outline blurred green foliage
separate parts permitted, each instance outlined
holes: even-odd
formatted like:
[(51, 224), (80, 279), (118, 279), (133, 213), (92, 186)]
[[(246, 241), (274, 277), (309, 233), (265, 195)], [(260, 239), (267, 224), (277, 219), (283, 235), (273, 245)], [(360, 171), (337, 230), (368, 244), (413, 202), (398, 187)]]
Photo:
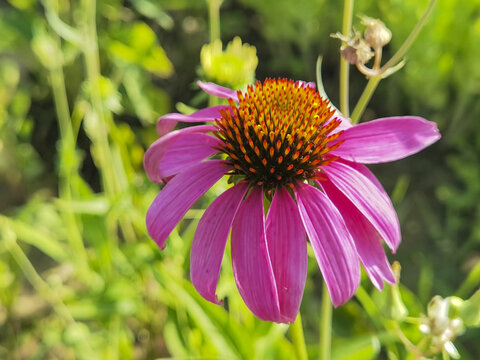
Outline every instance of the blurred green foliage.
[[(209, 41), (206, 2), (198, 0), (80, 0), (9, 0), (0, 4), (0, 205), (0, 358), (25, 359), (147, 359), (170, 356), (175, 357), (270, 359), (291, 359), (295, 353), (286, 326), (261, 322), (248, 311), (234, 286), (228, 248), (217, 293), (226, 303), (222, 308), (203, 301), (189, 282), (189, 250), (195, 228), (204, 208), (227, 186), (221, 182), (204, 197), (173, 232), (163, 253), (147, 236), (143, 216), (159, 188), (147, 180), (142, 167), (143, 151), (156, 139), (155, 120), (179, 102), (202, 106), (202, 101), (193, 85), (200, 68), (200, 48)], [(402, 286), (379, 293), (365, 280), (355, 299), (334, 311), (333, 359), (412, 359), (394, 331), (395, 325), (387, 311), (395, 296), (411, 317), (419, 319), (425, 312), (433, 294), (469, 299), (460, 312), (470, 326), (478, 326), (478, 294), (471, 296), (480, 284), (480, 96), (480, 1), (442, 0), (409, 52), (405, 69), (381, 83), (363, 118), (413, 114), (438, 122), (444, 139), (415, 157), (390, 164), (372, 167), (395, 202), (403, 230), (403, 243), (394, 257), (402, 263)], [(225, 0), (221, 9), (221, 37), (224, 45), (236, 35), (258, 49), (257, 79), (278, 76), (314, 81), (316, 56), (324, 55), (324, 86), (332, 101), (338, 105), (338, 42), (328, 36), (341, 28), (342, 2), (299, 0)], [(392, 43), (385, 49), (385, 59), (401, 45), (427, 5), (427, 1), (367, 0), (356, 3), (355, 13), (381, 18), (393, 33)], [(302, 309), (309, 356), (318, 356), (321, 276), (315, 263), (311, 260)], [(480, 353), (478, 328), (470, 330), (455, 342), (463, 359), (477, 359)], [(352, 69), (351, 105), (357, 100), (367, 80)], [(423, 337), (416, 323), (401, 322), (401, 330), (415, 343)], [(360, 18), (354, 18), (354, 27), (360, 28)]]

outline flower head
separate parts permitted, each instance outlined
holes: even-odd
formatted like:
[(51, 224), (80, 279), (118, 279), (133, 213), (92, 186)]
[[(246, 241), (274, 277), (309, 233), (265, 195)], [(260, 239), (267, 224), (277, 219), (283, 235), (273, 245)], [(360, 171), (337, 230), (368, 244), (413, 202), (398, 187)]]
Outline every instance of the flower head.
[(228, 43), (225, 50), (222, 50), (222, 42), (218, 39), (212, 43), (204, 45), (201, 50), (200, 57), (202, 68), (209, 79), (224, 84), (229, 84), (235, 88), (241, 88), (253, 80), (256, 68), (258, 64), (258, 60), (255, 47), (245, 43), (242, 44), (242, 40), (238, 37), (236, 37)]
[(462, 319), (458, 317), (452, 319), (449, 315), (450, 305), (451, 298), (442, 298), (439, 296), (434, 296), (428, 305), (428, 316), (423, 318), (423, 322), (420, 326), (420, 331), (425, 334), (431, 337), (431, 348), (443, 350), (442, 349), (455, 359), (460, 358), (459, 354), (452, 341), (464, 331)]
[[(191, 253), (191, 279), (198, 292), (209, 301), (220, 304), (215, 293), (224, 251), (230, 229), (233, 270), (238, 289), (247, 306), (260, 319), (278, 322), (294, 322), (299, 309), (307, 274), (307, 236), (311, 244), (334, 306), (340, 305), (353, 296), (359, 284), (361, 263), (375, 286), (382, 290), (384, 281), (391, 283), (396, 281), (381, 244), (382, 239), (394, 252), (400, 243), (400, 229), (395, 211), (387, 194), (371, 172), (361, 163), (376, 163), (396, 160), (417, 152), (438, 140), (440, 136), (435, 124), (418, 117), (399, 117), (379, 119), (354, 127), (343, 117), (334, 117), (327, 100), (321, 98), (312, 83), (282, 79), (268, 79), (247, 88), (246, 92), (236, 92), (211, 83), (199, 83), (200, 87), (209, 94), (227, 99), (229, 104), (206, 108), (190, 115), (168, 114), (159, 119), (158, 131), (162, 135), (179, 121), (207, 124), (170, 132), (152, 144), (145, 155), (144, 164), (149, 178), (156, 183), (167, 182), (148, 210), (146, 222), (150, 236), (163, 248), (167, 237), (189, 208), (223, 176), (230, 177), (235, 185), (224, 192), (208, 207), (200, 221), (194, 237)], [(264, 212), (264, 194), (272, 200), (265, 218)]]
[(238, 92), (238, 106), (233, 100), (229, 99), (230, 110), (220, 110), (221, 117), (216, 120), (218, 131), (214, 133), (222, 143), (218, 150), (227, 155), (227, 162), (233, 167), (231, 175), (236, 175), (254, 185), (261, 186), (268, 190), (287, 185), (291, 186), (299, 181), (318, 179), (317, 169), (333, 159), (325, 156), (341, 144), (335, 141), (341, 133), (332, 134), (341, 122), (337, 119), (332, 120), (333, 111), (328, 108), (328, 102), (320, 97), (319, 93), (314, 88), (307, 86), (300, 86), (292, 81), (267, 79), (264, 83), (258, 83), (255, 87), (249, 86), (245, 94)]

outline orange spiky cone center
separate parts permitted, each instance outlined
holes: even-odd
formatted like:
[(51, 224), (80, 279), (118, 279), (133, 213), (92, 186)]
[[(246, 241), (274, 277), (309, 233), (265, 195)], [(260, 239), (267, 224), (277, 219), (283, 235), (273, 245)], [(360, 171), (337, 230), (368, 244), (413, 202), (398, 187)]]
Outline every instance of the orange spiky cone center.
[(303, 83), (285, 79), (266, 79), (263, 83), (257, 82), (254, 87), (250, 85), (245, 93), (238, 91), (238, 106), (230, 98), (229, 103), (232, 111), (221, 111), (221, 117), (215, 121), (218, 130), (215, 134), (223, 143), (219, 150), (227, 155), (227, 161), (232, 167), (231, 175), (238, 175), (252, 184), (262, 185), (267, 189), (282, 185), (291, 185), (298, 181), (317, 179), (319, 167), (332, 161), (333, 157), (326, 155), (342, 143), (337, 140), (342, 132), (331, 133), (342, 121), (332, 117), (334, 111), (330, 109), (328, 100), (322, 98), (316, 90)]

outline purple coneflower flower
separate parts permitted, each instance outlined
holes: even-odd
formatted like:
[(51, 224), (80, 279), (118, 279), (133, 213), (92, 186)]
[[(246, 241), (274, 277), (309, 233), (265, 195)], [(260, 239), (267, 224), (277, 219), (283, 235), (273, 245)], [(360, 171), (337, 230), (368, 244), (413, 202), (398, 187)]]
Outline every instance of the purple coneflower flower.
[[(268, 79), (247, 88), (246, 92), (235, 91), (210, 83), (199, 82), (199, 86), (209, 94), (228, 99), (228, 105), (215, 106), (200, 110), (190, 115), (168, 114), (159, 119), (158, 130), (160, 135), (172, 129), (178, 121), (211, 123), (169, 132), (154, 143), (146, 152), (144, 166), (151, 181), (166, 184), (148, 210), (146, 220), (148, 232), (162, 249), (167, 237), (191, 206), (224, 175), (230, 177), (235, 185), (224, 192), (208, 207), (198, 225), (191, 250), (191, 279), (198, 292), (207, 300), (219, 304), (215, 293), (228, 234), (231, 228), (231, 248), (234, 277), (241, 296), (251, 311), (260, 319), (278, 322), (293, 322), (299, 310), (307, 273), (307, 236), (310, 242), (334, 305), (339, 306), (353, 296), (360, 282), (360, 262), (376, 288), (383, 289), (383, 280), (393, 284), (395, 279), (382, 246), (382, 239), (394, 253), (401, 240), (399, 222), (389, 197), (373, 174), (362, 164), (387, 162), (403, 158), (419, 151), (438, 140), (440, 135), (435, 124), (418, 117), (396, 117), (379, 119), (353, 126), (346, 119), (335, 117), (327, 100), (323, 99), (312, 84), (283, 79)], [(271, 201), (266, 218), (264, 214), (264, 200)]]

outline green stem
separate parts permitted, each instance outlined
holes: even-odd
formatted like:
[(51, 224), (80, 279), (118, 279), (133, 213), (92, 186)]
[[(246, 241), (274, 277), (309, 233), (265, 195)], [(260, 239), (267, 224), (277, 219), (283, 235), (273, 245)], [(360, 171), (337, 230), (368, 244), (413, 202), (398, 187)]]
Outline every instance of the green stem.
[[(83, 49), (86, 66), (86, 70), (90, 93), (90, 98), (93, 110), (89, 115), (94, 125), (89, 134), (94, 144), (94, 154), (98, 160), (98, 165), (102, 180), (103, 188), (109, 200), (113, 203), (121, 192), (127, 189), (128, 183), (124, 166), (121, 161), (118, 161), (118, 152), (114, 151), (114, 147), (110, 145), (109, 131), (115, 131), (115, 125), (110, 111), (104, 107), (100, 88), (101, 74), (98, 43), (98, 39), (96, 25), (96, 0), (83, 0), (83, 11), (85, 18), (85, 26), (84, 30), (85, 38)], [(119, 219), (119, 226), (123, 234), (126, 238), (134, 239), (133, 228), (130, 219), (125, 217)], [(111, 233), (111, 246), (115, 247), (116, 243), (115, 226), (113, 226)]]
[(332, 322), (332, 304), (330, 299), (328, 290), (326, 284), (324, 284), (322, 294), (322, 306), (321, 310), (322, 312), (321, 316), (320, 337), (320, 360), (330, 360), (331, 344)]
[(207, 0), (209, 13), (210, 39), (210, 43), (212, 43), (217, 40), (220, 39), (220, 15), (219, 13), (222, 0)]
[(470, 272), (467, 277), (456, 292), (455, 295), (459, 297), (464, 298), (468, 296), (472, 291), (480, 285), (480, 263), (479, 261)]
[[(61, 317), (67, 325), (76, 325), (76, 321), (71, 314), (68, 308), (58, 295), (42, 278), (35, 269), (33, 265), (17, 242), (15, 234), (9, 229), (3, 232), (4, 238), (4, 243), (7, 250), (23, 272), (26, 278), (39, 295), (43, 297), (52, 307), (57, 315)], [(86, 353), (87, 358), (92, 358), (93, 352), (88, 342), (81, 340), (83, 348)]]
[[(210, 36), (210, 44), (213, 44), (215, 41), (220, 40), (220, 7), (223, 0), (207, 0), (209, 16)], [(214, 106), (220, 103), (218, 98), (210, 95), (209, 98), (209, 106)]]
[(21, 240), (27, 244), (35, 247), (58, 262), (62, 262), (69, 258), (65, 249), (61, 244), (54, 239), (50, 238), (41, 231), (17, 219), (7, 217), (0, 214), (0, 229), (9, 227), (15, 234), (17, 239)]
[[(350, 64), (340, 55), (340, 110), (344, 116), (349, 117), (349, 76)], [(345, 0), (344, 3), (343, 21), (342, 28), (342, 34), (345, 36), (349, 36), (352, 23), (354, 0)]]
[(10, 254), (22, 271), (28, 281), (37, 292), (39, 294), (52, 306), (56, 313), (68, 323), (74, 323), (75, 321), (66, 306), (60, 299), (58, 295), (54, 293), (50, 287), (39, 275), (30, 261), (16, 241), (16, 237), (13, 232), (10, 232), (8, 228), (7, 231), (4, 235), (4, 239), (6, 247)]
[(370, 100), (379, 83), (381, 79), (381, 74), (376, 76), (372, 76), (369, 80), (359, 100), (352, 113), (351, 117), (351, 121), (353, 124), (357, 124), (359, 120)]
[(421, 29), (422, 29), (431, 13), (437, 0), (431, 0), (425, 12), (409, 35), (400, 48), (392, 57), (388, 62), (384, 64), (383, 68), (387, 69), (394, 66), (399, 62), (400, 62), (403, 57), (418, 35)]
[(113, 166), (113, 158), (109, 144), (107, 121), (106, 122), (107, 112), (103, 107), (100, 88), (100, 81), (101, 77), (99, 60), (98, 55), (98, 43), (96, 27), (96, 0), (83, 0), (83, 10), (85, 15), (86, 27), (84, 30), (85, 38), (83, 48), (86, 66), (87, 78), (89, 86), (91, 101), (94, 112), (97, 119), (94, 120), (96, 124), (94, 132), (92, 141), (98, 149), (96, 152), (101, 170), (103, 185), (106, 193), (112, 198), (117, 192), (117, 185), (115, 173)]
[[(68, 102), (62, 65), (59, 64), (50, 70), (50, 78), (53, 94), (57, 117), (59, 125), (61, 141), (59, 175), (59, 196), (68, 202), (72, 201), (72, 177), (76, 167), (75, 150), (75, 139), (72, 126)], [(71, 211), (63, 211), (62, 214), (68, 229), (68, 239), (73, 252), (76, 254), (75, 261), (78, 266), (77, 268), (82, 272), (86, 271), (88, 259), (87, 255), (76, 216)]]
[(410, 341), (405, 335), (401, 329), (398, 323), (395, 322), (393, 327), (394, 331), (397, 336), (407, 349), (419, 359), (422, 358), (422, 354), (421, 350)]
[(431, 0), (425, 12), (400, 48), (382, 67), (377, 75), (370, 77), (370, 78), (352, 114), (351, 119), (353, 124), (359, 123), (358, 122), (370, 100), (380, 81), (384, 72), (396, 66), (401, 62), (403, 57), (418, 35), (420, 31), (425, 24), (432, 11), (437, 0)]
[[(59, 189), (60, 197), (69, 202), (73, 200), (71, 186), (72, 173), (74, 165), (72, 162), (75, 152), (75, 141), (73, 135), (73, 130), (71, 126), (70, 117), (66, 100), (66, 93), (62, 69), (54, 69), (51, 74), (51, 80), (54, 98), (61, 136), (61, 164), (59, 168), (59, 178), (60, 182)], [(76, 258), (80, 259), (86, 264), (87, 260), (87, 256), (83, 241), (80, 234), (80, 229), (76, 218), (72, 212), (66, 211), (65, 218), (68, 229), (69, 239), (71, 243), (72, 249), (76, 254)]]
[(63, 142), (67, 142), (69, 145), (74, 143), (73, 131), (70, 120), (70, 114), (65, 85), (63, 71), (59, 65), (50, 71), (50, 81), (52, 88), (54, 100), (55, 107), (59, 125), (60, 133)]
[(299, 313), (295, 322), (290, 325), (290, 333), (295, 351), (297, 360), (307, 360), (308, 358), (306, 345), (304, 335), (302, 324), (301, 315)]

